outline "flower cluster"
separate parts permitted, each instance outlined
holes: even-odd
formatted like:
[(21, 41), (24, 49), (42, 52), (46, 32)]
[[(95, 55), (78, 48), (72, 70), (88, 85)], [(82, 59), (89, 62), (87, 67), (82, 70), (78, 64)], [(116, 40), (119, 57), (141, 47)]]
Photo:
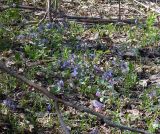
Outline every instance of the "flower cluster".
[[(59, 42), (59, 38), (58, 40), (57, 37), (61, 38), (61, 34), (60, 34), (62, 30), (58, 25), (53, 22), (54, 23), (49, 23), (51, 22), (45, 24), (41, 24), (37, 27), (30, 27), (17, 36), (16, 39), (21, 42), (25, 43), (29, 43), (35, 45), (43, 46), (50, 43), (51, 42), (56, 42), (56, 38)], [(57, 36), (54, 36), (55, 35)]]
[(3, 100), (3, 104), (8, 107), (14, 110), (17, 108), (17, 104), (13, 101), (9, 99), (5, 99), (7, 100)]
[(113, 77), (113, 71), (111, 70), (109, 70), (103, 73), (102, 78), (108, 81), (109, 80)]
[(63, 86), (64, 88), (64, 82), (65, 81), (61, 80), (57, 82), (57, 86), (61, 89)]

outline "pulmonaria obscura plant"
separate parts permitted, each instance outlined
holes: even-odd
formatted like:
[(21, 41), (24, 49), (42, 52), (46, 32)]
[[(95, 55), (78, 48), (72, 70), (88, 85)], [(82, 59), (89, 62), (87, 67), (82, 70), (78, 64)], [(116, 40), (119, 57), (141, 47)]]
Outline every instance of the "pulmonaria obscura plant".
[(53, 23), (45, 23), (38, 26), (34, 26), (30, 27), (24, 31), (21, 31), (19, 35), (18, 35), (16, 39), (21, 42), (27, 44), (37, 45), (40, 46), (44, 47), (45, 46), (55, 47), (61, 45), (63, 36), (63, 28), (61, 28), (57, 23), (56, 25), (53, 21)]

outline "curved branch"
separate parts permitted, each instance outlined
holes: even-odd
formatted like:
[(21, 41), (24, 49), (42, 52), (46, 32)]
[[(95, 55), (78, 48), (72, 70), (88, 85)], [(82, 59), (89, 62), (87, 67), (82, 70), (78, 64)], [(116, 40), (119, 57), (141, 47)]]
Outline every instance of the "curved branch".
[(63, 130), (65, 133), (66, 134), (70, 134), (70, 133), (64, 122), (62, 118), (62, 116), (59, 109), (58, 103), (59, 102), (55, 101), (55, 107), (59, 121)]

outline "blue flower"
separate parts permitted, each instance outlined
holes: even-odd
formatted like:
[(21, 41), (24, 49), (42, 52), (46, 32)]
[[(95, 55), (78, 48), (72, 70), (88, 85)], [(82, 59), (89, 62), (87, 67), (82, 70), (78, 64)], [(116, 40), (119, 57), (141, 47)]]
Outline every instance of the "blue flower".
[(92, 105), (94, 108), (98, 108), (100, 110), (104, 107), (106, 106), (100, 102), (96, 100), (92, 100)]
[(14, 101), (7, 99), (5, 100), (3, 100), (3, 104), (8, 107), (15, 110), (17, 106), (17, 105)]
[(42, 33), (44, 29), (45, 28), (41, 25), (39, 25), (38, 28), (38, 32)]
[(109, 80), (108, 83), (112, 86), (115, 84), (115, 80), (113, 78)]
[(98, 91), (100, 90), (96, 91), (96, 95), (97, 97), (101, 97), (102, 95), (100, 91)]
[(37, 36), (37, 33), (30, 33), (29, 36), (31, 38), (37, 38), (38, 34)]
[(110, 70), (105, 72), (104, 73), (102, 76), (102, 78), (108, 80), (112, 78), (113, 76), (113, 72), (114, 71)]
[(73, 60), (73, 62), (76, 57), (76, 55), (75, 54), (71, 54), (71, 60)]
[(92, 60), (93, 59), (95, 58), (95, 54), (89, 54), (89, 56)]
[(17, 36), (18, 41), (19, 40), (23, 40), (25, 37), (25, 36), (21, 34)]
[(74, 77), (76, 77), (78, 73), (78, 70), (77, 72), (78, 68), (74, 68), (73, 72), (70, 74)]
[(63, 80), (61, 80), (57, 82), (58, 87), (60, 88), (64, 87), (64, 83)]
[(127, 62), (121, 62), (120, 66), (122, 73), (127, 73), (129, 70), (129, 66)]
[(53, 28), (53, 24), (51, 23), (47, 23), (46, 26), (47, 29), (52, 29)]
[(45, 39), (42, 39), (40, 43), (45, 44), (47, 44), (49, 42), (48, 39), (44, 38)]
[(51, 104), (49, 103), (47, 103), (47, 110), (49, 113), (52, 109)]
[(94, 65), (94, 69), (96, 73), (101, 73), (103, 71), (96, 65)]
[(64, 61), (64, 62), (61, 66), (61, 68), (66, 68), (70, 66), (71, 65), (69, 61)]
[(114, 60), (111, 61), (112, 65), (116, 65), (116, 61)]

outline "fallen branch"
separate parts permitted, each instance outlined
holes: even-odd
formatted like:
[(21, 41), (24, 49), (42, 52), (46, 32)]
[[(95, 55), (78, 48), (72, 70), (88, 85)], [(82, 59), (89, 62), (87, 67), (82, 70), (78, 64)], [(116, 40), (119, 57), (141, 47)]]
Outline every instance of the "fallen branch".
[(134, 24), (136, 24), (141, 21), (145, 21), (144, 20), (130, 19), (121, 20), (123, 19), (119, 20), (120, 19), (105, 19), (93, 17), (78, 16), (69, 16), (65, 15), (67, 16), (62, 16), (70, 20), (75, 20), (79, 22), (91, 23), (95, 23), (99, 24), (97, 23), (101, 24), (116, 23), (118, 24), (119, 23)]
[(7, 10), (11, 8), (16, 8), (25, 10), (29, 10), (38, 11), (36, 10), (41, 11), (45, 11), (45, 9), (44, 8), (36, 7), (29, 6), (17, 5), (9, 5), (11, 6), (6, 5), (4, 6), (0, 6), (0, 10), (1, 12)]
[(46, 12), (48, 13), (48, 17), (50, 22), (52, 21), (51, 12), (51, 0), (47, 0), (47, 5)]
[[(59, 12), (56, 16), (56, 19), (61, 21), (62, 20), (63, 22), (64, 18), (65, 18), (72, 21), (72, 20), (83, 23), (96, 24), (107, 24), (112, 23), (122, 26), (120, 25), (129, 24), (133, 24), (133, 25), (142, 23), (145, 24), (145, 19), (120, 19), (122, 20), (116, 19), (104, 19), (96, 17), (92, 17), (80, 16), (75, 16), (63, 15), (60, 13)], [(41, 11), (46, 11), (46, 9), (38, 7), (26, 6), (21, 5), (18, 5), (14, 6), (4, 6), (0, 7), (0, 11), (3, 11), (10, 8), (17, 8), (26, 10)], [(33, 22), (35, 23), (31, 22), (32, 23), (28, 22), (29, 23), (24, 24), (26, 23), (15, 24), (11, 24), (11, 26), (19, 26), (19, 25), (23, 27), (23, 26), (31, 24), (36, 24), (34, 23), (38, 24), (38, 22)], [(42, 19), (39, 23), (41, 23), (41, 21), (43, 21), (46, 17), (47, 12), (48, 14), (48, 10)], [(52, 8), (49, 10), (54, 14), (55, 14), (55, 10)], [(159, 26), (159, 24), (157, 23), (155, 23), (154, 26)]]
[(136, 132), (144, 134), (150, 134), (149, 132), (142, 130), (134, 128), (129, 127), (115, 123), (114, 123), (111, 121), (105, 116), (86, 107), (82, 105), (77, 103), (78, 102), (74, 103), (69, 101), (66, 101), (57, 97), (53, 94), (52, 94), (44, 88), (32, 82), (26, 78), (24, 76), (20, 75), (12, 70), (10, 68), (6, 67), (4, 62), (0, 62), (0, 70), (11, 75), (12, 76), (16, 78), (22, 82), (23, 82), (32, 87), (33, 87), (45, 95), (49, 98), (54, 100), (55, 101), (63, 103), (64, 105), (72, 107), (82, 112), (85, 112), (96, 116), (102, 120), (109, 126), (121, 129), (122, 130), (128, 130), (134, 132)]
[(43, 17), (39, 22), (38, 25), (39, 25), (46, 19), (48, 12), (46, 11)]
[[(92, 23), (100, 23), (104, 24), (113, 23), (118, 23), (118, 22), (122, 23), (133, 24), (138, 24), (136, 23), (140, 21), (138, 20), (137, 22), (137, 19), (128, 19), (124, 20), (120, 19), (122, 20), (116, 19), (104, 19), (95, 17), (91, 17), (81, 16), (83, 17), (78, 16), (74, 16), (62, 15), (60, 12), (57, 16), (57, 19), (60, 19), (65, 18), (71, 20), (75, 20), (79, 22)], [(44, 11), (47, 9), (37, 7), (27, 6), (19, 5), (15, 5), (17, 6), (6, 6), (0, 7), (0, 11), (3, 11), (10, 8), (17, 8), (27, 10), (40, 11)], [(48, 10), (51, 10), (49, 11), (54, 13), (56, 11), (52, 9), (48, 9), (46, 12), (48, 13)]]
[(63, 120), (58, 106), (58, 102), (56, 100), (55, 102), (55, 107), (59, 121), (63, 130), (65, 133), (66, 134), (70, 134), (70, 133)]

